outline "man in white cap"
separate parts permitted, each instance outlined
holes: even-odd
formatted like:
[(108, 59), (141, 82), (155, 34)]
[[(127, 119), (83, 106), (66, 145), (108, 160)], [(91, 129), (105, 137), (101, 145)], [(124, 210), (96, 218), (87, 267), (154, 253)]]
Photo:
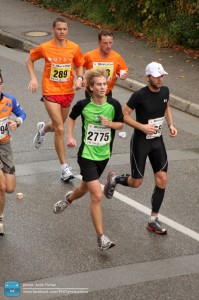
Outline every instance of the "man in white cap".
[[(131, 143), (130, 147), (131, 151), (130, 155), (131, 167), (131, 175), (127, 174), (119, 175), (117, 176), (115, 171), (110, 171), (107, 178), (107, 182), (104, 189), (104, 193), (107, 198), (112, 198), (116, 185), (119, 184), (130, 187), (137, 188), (141, 185), (143, 180), (146, 162), (147, 157), (148, 157), (154, 173), (155, 185), (151, 200), (152, 206), (151, 216), (148, 222), (147, 230), (160, 234), (166, 234), (167, 232), (158, 219), (158, 214), (164, 197), (167, 180), (167, 170), (168, 166), (167, 155), (162, 135), (162, 130), (164, 119), (167, 122), (171, 137), (175, 137), (177, 133), (173, 119), (171, 109), (169, 103), (169, 88), (163, 85), (163, 76), (168, 74), (160, 63), (152, 62), (146, 66), (145, 74), (148, 82), (148, 85), (135, 92), (123, 108), (124, 122), (131, 127), (135, 129), (131, 139)], [(135, 109), (136, 119), (133, 118), (132, 114)]]

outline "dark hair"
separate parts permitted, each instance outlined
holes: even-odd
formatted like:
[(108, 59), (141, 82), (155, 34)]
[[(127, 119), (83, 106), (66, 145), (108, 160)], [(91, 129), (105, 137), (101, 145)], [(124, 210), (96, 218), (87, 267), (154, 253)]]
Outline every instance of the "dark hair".
[(1, 69), (0, 72), (0, 77), (2, 84), (3, 82), (3, 78), (1, 73)]
[(101, 41), (103, 35), (104, 36), (109, 36), (113, 37), (113, 32), (109, 30), (101, 30), (98, 34), (98, 40)]
[(53, 28), (56, 27), (56, 23), (60, 22), (64, 23), (68, 24), (67, 23), (66, 19), (62, 18), (63, 17), (59, 17), (55, 19), (53, 23)]

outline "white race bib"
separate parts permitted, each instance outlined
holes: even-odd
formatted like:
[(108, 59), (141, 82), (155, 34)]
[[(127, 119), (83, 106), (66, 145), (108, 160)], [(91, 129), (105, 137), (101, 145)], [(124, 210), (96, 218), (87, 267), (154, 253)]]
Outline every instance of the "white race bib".
[(148, 124), (154, 125), (154, 126), (156, 130), (152, 135), (146, 135), (146, 139), (152, 139), (158, 137), (160, 137), (162, 134), (162, 128), (165, 117), (161, 117), (161, 118), (152, 119), (148, 120)]
[(111, 128), (101, 125), (97, 125), (89, 124), (88, 127), (86, 137), (86, 144), (89, 145), (98, 146), (102, 146), (110, 143)]
[(0, 120), (0, 140), (4, 138), (8, 135), (9, 132), (8, 117), (6, 117), (1, 119)]

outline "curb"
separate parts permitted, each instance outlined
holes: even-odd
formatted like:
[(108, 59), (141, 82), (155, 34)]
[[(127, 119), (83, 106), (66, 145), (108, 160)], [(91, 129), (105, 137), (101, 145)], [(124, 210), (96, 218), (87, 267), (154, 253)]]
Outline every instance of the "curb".
[[(38, 44), (32, 42), (2, 30), (0, 30), (0, 44), (23, 50), (27, 52), (28, 52), (33, 48), (37, 46)], [(177, 96), (170, 94), (170, 105), (175, 108), (196, 117), (199, 117), (199, 105)], [(124, 81), (119, 79), (116, 83), (116, 85), (124, 88), (133, 92), (145, 86), (145, 84), (129, 78), (128, 78)]]
[(5, 31), (1, 30), (0, 31), (0, 44), (8, 46), (14, 48), (24, 50), (24, 51), (29, 52), (30, 50), (31, 49), (37, 46), (37, 44), (33, 43), (32, 42), (22, 38), (16, 35), (14, 35)]
[[(174, 108), (175, 108), (184, 112), (192, 115), (196, 117), (199, 117), (199, 105), (195, 103), (189, 101), (183, 98), (170, 94), (170, 105)], [(117, 85), (124, 88), (129, 90), (133, 92), (145, 86), (147, 86), (146, 85), (142, 83), (135, 80), (133, 80), (129, 78), (125, 79), (127, 80), (118, 80), (116, 84)]]

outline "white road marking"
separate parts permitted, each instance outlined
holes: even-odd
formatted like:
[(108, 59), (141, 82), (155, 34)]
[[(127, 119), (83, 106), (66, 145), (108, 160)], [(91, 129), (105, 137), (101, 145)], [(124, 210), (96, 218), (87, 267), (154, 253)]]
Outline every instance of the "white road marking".
[[(166, 217), (161, 214), (158, 214), (159, 220), (178, 231), (198, 241), (199, 241), (199, 233), (196, 232), (174, 221)], [(150, 215), (151, 213), (151, 209), (147, 208), (147, 207), (124, 195), (116, 191), (114, 193), (114, 197), (119, 200), (133, 207), (138, 210), (147, 215)]]
[[(174, 229), (190, 237), (197, 241), (199, 241), (199, 233), (196, 232), (174, 221), (166, 217), (161, 214), (158, 214), (158, 216), (160, 220), (161, 221)], [(150, 210), (149, 208), (122, 194), (116, 191), (114, 193), (114, 197), (119, 200), (127, 204), (145, 214), (150, 216), (151, 212), (151, 208)], [(75, 177), (81, 180), (81, 175), (76, 175)], [(102, 190), (104, 187), (105, 186), (101, 184)]]

